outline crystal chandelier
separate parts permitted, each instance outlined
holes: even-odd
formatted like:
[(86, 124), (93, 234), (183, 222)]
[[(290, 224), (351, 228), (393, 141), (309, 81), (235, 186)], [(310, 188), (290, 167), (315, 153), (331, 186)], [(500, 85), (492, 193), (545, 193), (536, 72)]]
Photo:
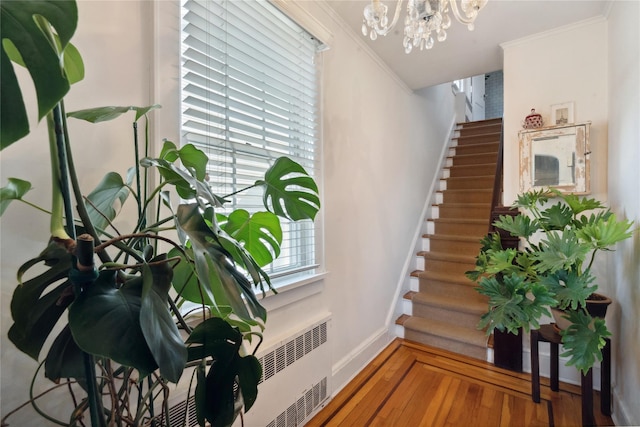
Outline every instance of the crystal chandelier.
[[(403, 43), (406, 53), (410, 53), (414, 48), (431, 49), (435, 43), (432, 33), (436, 34), (437, 41), (443, 42), (447, 36), (446, 30), (451, 26), (451, 19), (448, 11), (451, 10), (455, 18), (461, 23), (466, 24), (469, 30), (473, 30), (473, 24), (479, 12), (486, 4), (488, 0), (462, 0), (459, 8), (456, 0), (408, 0), (406, 17), (404, 23), (404, 36)], [(364, 18), (362, 28), (363, 35), (368, 36), (374, 41), (378, 35), (386, 35), (397, 23), (400, 12), (402, 0), (397, 0), (395, 12), (392, 20), (389, 24), (388, 7), (379, 0), (373, 0), (364, 8)]]

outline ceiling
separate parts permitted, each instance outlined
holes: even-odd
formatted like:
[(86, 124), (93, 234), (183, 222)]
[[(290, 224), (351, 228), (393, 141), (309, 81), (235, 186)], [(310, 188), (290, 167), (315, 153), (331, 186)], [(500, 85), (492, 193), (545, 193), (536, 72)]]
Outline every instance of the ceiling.
[[(459, 23), (451, 16), (453, 22), (444, 42), (435, 42), (433, 49), (421, 51), (415, 48), (411, 54), (405, 54), (402, 44), (403, 32), (402, 23), (406, 14), (406, 1), (403, 1), (402, 8), (398, 25), (386, 36), (373, 41), (362, 35), (363, 9), (370, 0), (327, 0), (328, 4), (335, 10), (355, 33), (413, 90), (502, 69), (502, 51), (500, 44), (591, 18), (605, 15), (610, 0), (489, 0), (476, 19), (474, 31), (468, 31), (465, 25)], [(385, 0), (389, 8), (390, 20), (395, 9), (395, 1)]]

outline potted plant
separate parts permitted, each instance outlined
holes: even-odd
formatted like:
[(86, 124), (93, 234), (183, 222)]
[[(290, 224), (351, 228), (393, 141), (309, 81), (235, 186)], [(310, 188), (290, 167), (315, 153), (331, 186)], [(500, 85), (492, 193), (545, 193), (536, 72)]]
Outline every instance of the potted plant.
[(528, 332), (532, 328), (538, 329), (542, 315), (550, 316), (548, 308), (561, 310), (559, 320), (568, 320), (568, 326), (560, 331), (565, 352), (561, 355), (569, 358), (567, 365), (574, 365), (585, 374), (597, 360), (602, 360), (601, 350), (605, 344), (604, 338), (611, 335), (606, 326), (603, 311), (597, 316), (587, 309), (591, 300), (602, 300), (592, 269), (597, 253), (609, 250), (616, 243), (630, 237), (632, 224), (629, 220), (620, 220), (598, 200), (552, 190), (536, 190), (519, 195), (514, 205), (521, 210), (516, 216), (501, 216), (494, 224), (497, 228), (521, 239), (524, 244), (522, 250), (502, 248), (499, 232), (483, 238), (483, 246), (476, 260), (476, 270), (467, 272), (467, 276), (478, 283), (478, 292), (488, 297), (488, 310), (482, 317), (478, 327), (486, 329), (489, 334), (495, 329), (516, 334), (520, 327)]
[[(63, 99), (72, 84), (84, 77), (81, 54), (69, 42), (77, 25), (77, 7), (75, 1), (1, 2), (2, 74), (1, 149), (5, 149), (30, 133), (22, 93), (10, 61), (26, 67), (34, 81), (40, 118), (46, 118), (50, 136), (52, 205), (50, 210), (27, 198), (32, 183), (13, 177), (0, 191), (0, 216), (12, 202), (24, 202), (50, 215), (50, 233), (39, 254), (21, 266), (11, 304), (13, 322), (8, 337), (21, 352), (41, 362), (33, 378), (43, 375), (55, 383), (45, 394), (66, 391), (75, 408), (64, 421), (42, 411), (35, 395), (27, 402), (47, 421), (62, 425), (83, 425), (81, 420), (89, 412), (92, 426), (158, 425), (158, 419), (168, 417), (169, 383), (176, 383), (187, 369), (191, 371), (198, 423), (216, 426), (231, 425), (242, 408), (248, 412), (256, 398), (262, 368), (254, 355), (268, 315), (253, 291), (272, 289), (269, 276), (261, 269), (279, 254), (282, 237), (279, 216), (295, 220), (313, 220), (320, 207), (317, 185), (300, 165), (285, 157), (277, 159), (262, 178), (249, 188), (263, 188), (265, 211), (252, 214), (240, 209), (223, 216), (219, 209), (227, 203), (225, 195), (214, 194), (206, 182), (207, 155), (190, 144), (180, 147), (166, 140), (157, 158), (148, 157), (150, 141), (145, 137), (143, 147), (138, 147), (137, 122), (146, 122), (148, 113), (157, 107), (101, 107), (66, 114)], [(133, 112), (134, 157), (126, 177), (110, 171), (92, 191), (81, 188), (69, 142), (67, 117), (100, 123)], [(127, 218), (133, 229), (125, 231), (117, 223), (120, 205), (133, 200), (136, 218)], [(4, 415), (1, 425), (6, 426), (12, 411)], [(153, 184), (150, 171), (155, 170), (159, 179)], [(89, 164), (100, 164), (92, 159), (81, 159)]]

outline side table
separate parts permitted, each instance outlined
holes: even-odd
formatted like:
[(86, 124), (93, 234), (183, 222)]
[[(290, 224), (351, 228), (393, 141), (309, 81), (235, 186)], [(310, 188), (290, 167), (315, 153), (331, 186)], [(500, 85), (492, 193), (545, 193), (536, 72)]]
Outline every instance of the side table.
[[(561, 341), (561, 337), (552, 324), (543, 325), (537, 330), (530, 330), (531, 351), (532, 399), (535, 403), (540, 403), (539, 346), (539, 342), (548, 342), (550, 346), (550, 387), (552, 391), (559, 391), (559, 345)], [(602, 350), (603, 358), (601, 365), (601, 412), (606, 415), (611, 415), (611, 350), (610, 339), (606, 338), (606, 344)], [(592, 368), (585, 374), (581, 374), (581, 394), (582, 422), (583, 426), (595, 425), (593, 413), (593, 387)]]

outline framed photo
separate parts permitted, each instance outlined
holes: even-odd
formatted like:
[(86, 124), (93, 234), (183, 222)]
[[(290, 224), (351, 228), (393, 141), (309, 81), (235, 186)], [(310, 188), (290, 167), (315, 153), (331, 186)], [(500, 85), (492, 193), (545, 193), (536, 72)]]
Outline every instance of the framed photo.
[(574, 123), (574, 102), (566, 102), (568, 103), (557, 104), (551, 105), (551, 126), (560, 126), (569, 124)]

